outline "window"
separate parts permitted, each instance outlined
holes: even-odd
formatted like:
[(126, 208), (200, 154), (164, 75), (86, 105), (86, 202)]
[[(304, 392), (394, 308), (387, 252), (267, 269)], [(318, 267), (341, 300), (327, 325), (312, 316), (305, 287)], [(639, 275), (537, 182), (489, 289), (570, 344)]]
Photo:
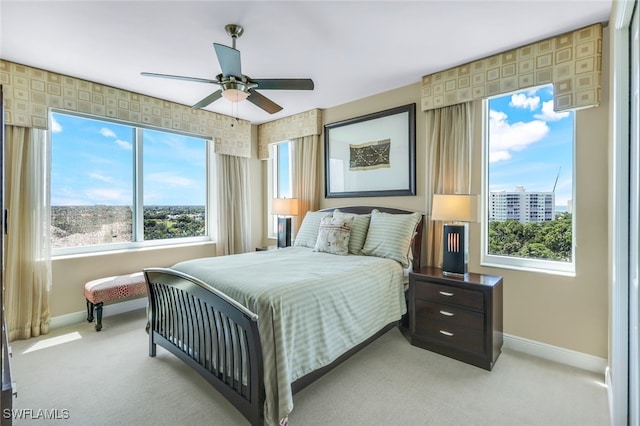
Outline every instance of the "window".
[(135, 246), (204, 240), (208, 240), (207, 177), (208, 140), (167, 131), (136, 127), (122, 122), (108, 121), (55, 111), (51, 113), (51, 205), (52, 246), (55, 254), (62, 254), (123, 248)]
[(269, 234), (272, 238), (276, 238), (277, 220), (277, 216), (271, 214), (271, 200), (274, 198), (293, 198), (292, 180), (293, 172), (292, 173), (293, 145), (290, 141), (286, 141), (269, 146), (271, 150), (269, 176), (270, 180), (269, 185)]
[(482, 265), (508, 267), (574, 274), (574, 237), (573, 211), (574, 189), (573, 174), (574, 144), (574, 112), (553, 112), (553, 85), (547, 85), (485, 100), (485, 118), (484, 193), (483, 254)]

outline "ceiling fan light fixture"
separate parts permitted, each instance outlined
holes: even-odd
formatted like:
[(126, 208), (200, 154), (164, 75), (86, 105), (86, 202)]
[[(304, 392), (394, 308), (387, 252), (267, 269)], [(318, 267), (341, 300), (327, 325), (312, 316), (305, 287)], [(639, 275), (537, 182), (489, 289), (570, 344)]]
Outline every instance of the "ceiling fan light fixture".
[(229, 89), (224, 90), (222, 94), (224, 98), (230, 101), (235, 103), (243, 101), (249, 96), (249, 93), (238, 89), (233, 88), (229, 88)]

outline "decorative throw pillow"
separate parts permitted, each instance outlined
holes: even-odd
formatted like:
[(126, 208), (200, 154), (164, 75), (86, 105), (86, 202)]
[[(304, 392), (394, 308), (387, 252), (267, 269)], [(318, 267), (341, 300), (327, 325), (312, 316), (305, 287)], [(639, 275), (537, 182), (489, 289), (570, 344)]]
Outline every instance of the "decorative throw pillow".
[(351, 226), (351, 233), (349, 243), (349, 253), (358, 255), (360, 254), (366, 240), (367, 233), (369, 226), (371, 214), (356, 214), (340, 212), (337, 208), (333, 213), (333, 218), (348, 219), (352, 218), (353, 222)]
[(305, 216), (294, 241), (294, 246), (300, 246), (304, 247), (315, 248), (320, 222), (326, 216), (332, 217), (332, 212), (316, 211), (314, 212), (308, 211)]
[(421, 214), (417, 213), (405, 214), (394, 214), (382, 213), (375, 209), (371, 212), (371, 219), (367, 236), (364, 246), (361, 254), (393, 259), (398, 261), (406, 268), (410, 265), (410, 245), (417, 225), (421, 219)]
[(326, 217), (321, 220), (319, 228), (317, 240), (315, 246), (314, 251), (330, 253), (340, 255), (348, 255), (349, 242), (351, 231), (351, 224), (354, 219), (339, 219), (332, 217)]

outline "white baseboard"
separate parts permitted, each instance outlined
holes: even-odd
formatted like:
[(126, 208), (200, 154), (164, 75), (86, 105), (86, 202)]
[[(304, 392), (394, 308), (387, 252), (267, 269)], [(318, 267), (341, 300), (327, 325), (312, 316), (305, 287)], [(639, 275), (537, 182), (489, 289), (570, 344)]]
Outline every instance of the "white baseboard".
[[(144, 297), (111, 304), (104, 305), (103, 310), (103, 319), (107, 317), (147, 307), (148, 298)], [(55, 317), (52, 318), (50, 324), (50, 328), (59, 328), (76, 324), (80, 322), (87, 321), (87, 312), (85, 311), (76, 312)]]
[(607, 360), (599, 357), (531, 340), (515, 336), (504, 334), (504, 347), (546, 359), (604, 375), (607, 368)]

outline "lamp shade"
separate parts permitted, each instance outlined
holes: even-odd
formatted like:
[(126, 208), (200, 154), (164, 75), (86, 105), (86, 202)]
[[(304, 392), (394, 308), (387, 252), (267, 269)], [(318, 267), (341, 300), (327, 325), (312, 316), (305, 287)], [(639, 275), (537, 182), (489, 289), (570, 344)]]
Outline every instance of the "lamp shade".
[(465, 222), (477, 222), (477, 196), (468, 194), (434, 194), (432, 204), (431, 220)]
[(294, 198), (276, 198), (272, 200), (272, 214), (277, 215), (289, 216), (290, 215), (294, 216), (298, 215), (298, 199)]

